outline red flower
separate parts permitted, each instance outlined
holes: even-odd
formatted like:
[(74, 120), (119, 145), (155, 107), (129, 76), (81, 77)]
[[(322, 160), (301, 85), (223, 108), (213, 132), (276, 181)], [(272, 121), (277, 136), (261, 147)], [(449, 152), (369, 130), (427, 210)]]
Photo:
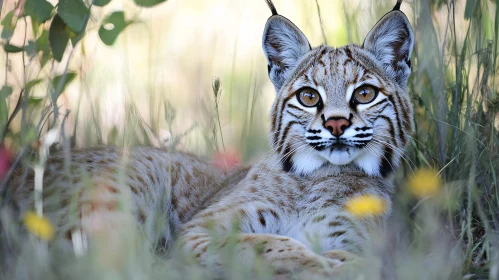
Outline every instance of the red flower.
[(223, 171), (229, 171), (234, 169), (238, 167), (241, 163), (241, 158), (240, 153), (234, 150), (228, 150), (224, 152), (220, 152), (216, 153), (213, 159), (213, 164), (218, 168)]
[(0, 144), (0, 180), (2, 180), (9, 170), (11, 166), (12, 162), (12, 154), (4, 145)]

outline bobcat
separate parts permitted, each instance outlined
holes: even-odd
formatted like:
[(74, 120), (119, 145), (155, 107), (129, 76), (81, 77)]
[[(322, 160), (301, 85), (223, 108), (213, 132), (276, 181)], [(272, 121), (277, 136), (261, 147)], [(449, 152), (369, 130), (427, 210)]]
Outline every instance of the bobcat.
[[(189, 154), (146, 147), (133, 148), (127, 153), (117, 148), (107, 147), (71, 151), (70, 166), (65, 165), (64, 155), (56, 154), (49, 159), (44, 179), (44, 196), (62, 189), (59, 199), (44, 202), (46, 215), (57, 225), (61, 236), (72, 231), (76, 226), (89, 236), (113, 226), (119, 219), (119, 206), (115, 198), (122, 194), (130, 195), (132, 211), (140, 224), (156, 211), (164, 212), (165, 221), (158, 237), (167, 249), (177, 238), (179, 246), (204, 265), (212, 264), (216, 270), (223, 270), (223, 261), (220, 252), (229, 242), (229, 232), (237, 229), (237, 248), (239, 257), (250, 264), (254, 259), (254, 248), (258, 247), (260, 256), (278, 272), (319, 269), (325, 265), (335, 267), (353, 254), (362, 255), (371, 231), (383, 225), (391, 209), (391, 195), (394, 190), (393, 177), (413, 127), (413, 114), (409, 96), (405, 89), (411, 70), (410, 59), (414, 38), (408, 19), (400, 10), (401, 1), (374, 26), (361, 46), (351, 44), (338, 48), (323, 45), (312, 49), (304, 34), (288, 19), (278, 14), (271, 0), (266, 1), (272, 12), (263, 32), (263, 50), (268, 63), (268, 73), (277, 94), (271, 110), (270, 150), (250, 167), (229, 171), (218, 170), (210, 162)], [(359, 218), (345, 210), (346, 201), (362, 195), (374, 195), (386, 205), (385, 213)], [(24, 209), (29, 209), (32, 176), (22, 181), (20, 174), (12, 184)], [(70, 197), (78, 196), (77, 204), (78, 222), (68, 223)], [(85, 181), (92, 182), (92, 190), (84, 189)], [(319, 254), (313, 251), (314, 242), (318, 242)]]

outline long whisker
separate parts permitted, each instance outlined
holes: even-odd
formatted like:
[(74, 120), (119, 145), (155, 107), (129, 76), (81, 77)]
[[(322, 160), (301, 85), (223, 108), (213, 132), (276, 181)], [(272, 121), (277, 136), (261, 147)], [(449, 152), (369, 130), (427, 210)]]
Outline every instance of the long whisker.
[[(266, 159), (264, 163), (262, 163), (261, 167), (258, 173), (257, 173), (259, 177), (260, 176), (263, 170), (263, 169), (272, 158), (273, 160), (273, 157), (271, 155), (270, 157)], [(275, 152), (277, 149), (282, 147), (288, 143), (290, 141), (284, 141), (283, 143), (277, 146), (270, 151)], [(282, 155), (279, 155), (274, 164), (272, 165), (271, 170), (273, 169), (275, 165), (281, 161), (283, 157)], [(289, 152), (288, 154), (292, 153), (303, 146), (304, 145), (306, 145), (306, 143), (298, 147), (294, 150)], [(284, 156), (286, 156), (285, 154)]]
[(284, 144), (283, 142), (281, 145), (273, 146), (276, 145), (277, 141), (274, 141), (271, 147), (274, 147), (264, 153), (258, 157), (258, 159), (254, 162), (257, 163), (266, 155), (270, 153), (272, 153), (276, 151), (277, 149), (281, 148)]
[(490, 151), (490, 149), (479, 139), (468, 132), (467, 132), (460, 128), (456, 126), (450, 124), (444, 121), (443, 121), (433, 118), (433, 120), (449, 126), (456, 129), (460, 131), (468, 136), (472, 137), (473, 138), (481, 144), (486, 150)]
[(292, 154), (301, 148), (309, 144), (305, 143), (304, 143), (295, 148), (283, 155), (280, 155), (278, 159), (279, 160), (275, 162), (270, 169), (270, 170), (274, 170), (273, 169), (277, 163), (282, 162), (280, 161), (286, 158), (290, 155)]
[[(285, 142), (281, 144), (276, 146), (268, 151), (264, 153), (264, 154), (259, 157), (258, 161), (255, 162), (255, 164), (259, 162), (265, 155), (276, 152), (277, 150), (283, 146), (284, 146)], [(268, 161), (272, 159), (272, 156), (269, 156), (261, 165), (260, 169), (258, 173), (258, 175), (260, 175), (263, 169), (266, 165)], [(275, 141), (274, 143), (275, 145), (277, 141)]]
[(417, 165), (407, 156), (403, 150), (387, 142), (383, 142), (378, 140), (375, 140), (373, 139), (374, 142), (388, 147), (392, 149), (395, 152), (408, 164), (411, 169)]
[(403, 150), (390, 143), (381, 141), (373, 138), (371, 141), (386, 146), (390, 148), (395, 152), (407, 163), (408, 163), (409, 167), (414, 174), (413, 166), (414, 167), (416, 167), (416, 164), (407, 156)]
[(431, 151), (429, 148), (427, 148), (425, 144), (414, 137), (410, 135), (406, 135), (409, 136), (407, 137), (413, 140), (423, 147), (425, 152), (426, 152), (432, 157), (435, 159), (437, 158)]
[[(377, 154), (376, 151), (373, 150), (373, 147), (369, 146), (369, 144), (365, 146), (365, 149), (369, 152), (375, 153), (375, 155)], [(382, 154), (384, 153), (380, 153), (381, 156), (385, 159), (386, 159), (392, 170), (393, 171), (395, 171), (395, 169), (391, 164), (389, 160)]]

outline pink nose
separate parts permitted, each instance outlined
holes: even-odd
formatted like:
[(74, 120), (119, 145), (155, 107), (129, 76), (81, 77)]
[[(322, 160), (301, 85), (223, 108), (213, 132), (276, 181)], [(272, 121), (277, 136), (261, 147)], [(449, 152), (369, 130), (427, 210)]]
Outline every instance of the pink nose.
[(339, 118), (335, 119), (330, 119), (324, 124), (325, 128), (329, 130), (334, 136), (338, 137), (342, 135), (346, 129), (350, 126), (350, 122), (345, 118)]

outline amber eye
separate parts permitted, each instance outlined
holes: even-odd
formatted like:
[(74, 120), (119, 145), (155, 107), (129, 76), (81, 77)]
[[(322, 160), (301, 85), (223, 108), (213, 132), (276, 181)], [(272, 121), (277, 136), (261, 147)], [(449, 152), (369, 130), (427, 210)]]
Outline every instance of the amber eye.
[(306, 107), (314, 107), (319, 105), (321, 100), (319, 93), (315, 90), (311, 88), (302, 88), (297, 94), (297, 98), (301, 105), (305, 106)]
[(353, 100), (355, 103), (362, 104), (366, 104), (371, 102), (376, 98), (378, 91), (378, 90), (371, 86), (362, 86), (354, 90), (353, 96)]

